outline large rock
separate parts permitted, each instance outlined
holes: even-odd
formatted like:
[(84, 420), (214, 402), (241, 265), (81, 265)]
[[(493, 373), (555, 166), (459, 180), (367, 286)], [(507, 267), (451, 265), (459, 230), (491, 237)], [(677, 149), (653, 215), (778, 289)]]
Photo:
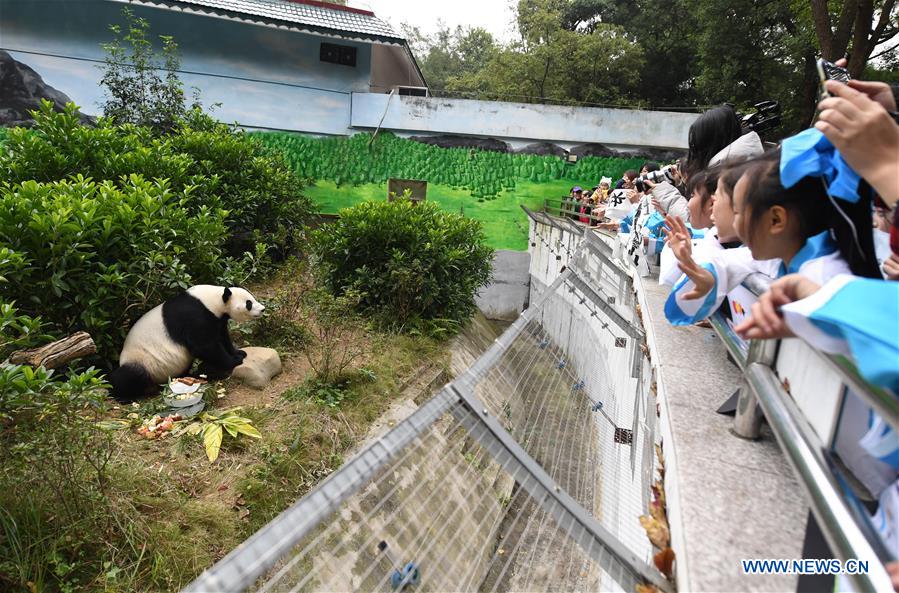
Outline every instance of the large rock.
[[(0, 51), (0, 125), (9, 127), (20, 126), (29, 127), (33, 122), (29, 111), (39, 109), (42, 98), (51, 101), (55, 110), (61, 111), (67, 102), (71, 102), (68, 96), (45, 83), (40, 75), (27, 65), (17, 61), (7, 51)], [(93, 121), (88, 116), (81, 115), (82, 123), (89, 123)]]
[(570, 154), (575, 155), (578, 157), (585, 157), (589, 156), (606, 158), (611, 157), (619, 157), (622, 155), (617, 151), (609, 148), (603, 144), (595, 143), (588, 143), (575, 146), (570, 149)]
[(269, 384), (272, 378), (281, 372), (282, 366), (279, 355), (274, 349), (261, 347), (246, 347), (242, 349), (247, 355), (242, 364), (234, 369), (232, 376), (252, 387), (261, 388)]
[(521, 154), (564, 157), (569, 153), (563, 148), (550, 142), (538, 142), (536, 143), (529, 144), (515, 151), (516, 154)]
[(425, 144), (434, 145), (443, 148), (473, 148), (481, 150), (505, 153), (510, 152), (510, 146), (505, 142), (492, 138), (484, 138), (450, 135), (438, 135), (436, 136), (413, 136), (408, 139)]

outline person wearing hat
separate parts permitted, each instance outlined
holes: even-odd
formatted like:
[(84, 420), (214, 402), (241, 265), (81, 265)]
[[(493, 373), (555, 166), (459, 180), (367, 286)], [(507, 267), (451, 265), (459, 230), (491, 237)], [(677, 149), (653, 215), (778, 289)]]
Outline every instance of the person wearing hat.
[(581, 199), (582, 188), (579, 186), (574, 186), (571, 190), (568, 199), (563, 204), (562, 213), (564, 217), (566, 215), (575, 220), (580, 219), (577, 212), (579, 208), (579, 203)]

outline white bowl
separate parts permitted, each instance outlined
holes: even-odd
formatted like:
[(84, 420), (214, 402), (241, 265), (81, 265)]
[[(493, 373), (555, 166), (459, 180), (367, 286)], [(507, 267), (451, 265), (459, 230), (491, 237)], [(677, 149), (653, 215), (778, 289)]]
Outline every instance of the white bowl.
[(164, 403), (170, 407), (179, 408), (184, 408), (192, 406), (202, 401), (202, 394), (195, 394), (187, 398), (181, 399), (177, 399), (171, 395), (164, 396)]

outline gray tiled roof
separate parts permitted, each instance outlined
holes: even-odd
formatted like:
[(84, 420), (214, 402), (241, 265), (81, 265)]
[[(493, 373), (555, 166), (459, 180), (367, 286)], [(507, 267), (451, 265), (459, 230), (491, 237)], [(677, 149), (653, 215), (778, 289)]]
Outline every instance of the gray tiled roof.
[(161, 0), (162, 3), (181, 5), (189, 4), (215, 12), (221, 12), (260, 18), (264, 20), (284, 22), (323, 32), (348, 33), (361, 38), (401, 43), (403, 38), (386, 23), (373, 15), (283, 0)]

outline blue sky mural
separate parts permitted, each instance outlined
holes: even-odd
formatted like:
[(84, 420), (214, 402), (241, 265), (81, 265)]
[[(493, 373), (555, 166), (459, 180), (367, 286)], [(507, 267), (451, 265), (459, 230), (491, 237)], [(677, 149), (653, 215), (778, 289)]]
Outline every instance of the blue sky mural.
[[(357, 47), (357, 66), (353, 68), (319, 61), (319, 47), (324, 37), (217, 19), (134, 6), (132, 10), (150, 21), (153, 35), (172, 35), (178, 43), (182, 56), (182, 78), (186, 88), (198, 87), (205, 106), (221, 103), (214, 112), (218, 119), (247, 126), (303, 131), (324, 134), (350, 134), (350, 92), (368, 92), (370, 81), (371, 46), (367, 43), (339, 42)], [(70, 96), (87, 114), (98, 114), (103, 95), (98, 83), (102, 72), (97, 66), (104, 56), (100, 44), (112, 40), (108, 25), (122, 22), (121, 4), (104, 0), (87, 0), (79, 2), (37, 2), (22, 0), (0, 0), (3, 21), (0, 27), (0, 47), (11, 52), (16, 59), (34, 68), (49, 84)]]

